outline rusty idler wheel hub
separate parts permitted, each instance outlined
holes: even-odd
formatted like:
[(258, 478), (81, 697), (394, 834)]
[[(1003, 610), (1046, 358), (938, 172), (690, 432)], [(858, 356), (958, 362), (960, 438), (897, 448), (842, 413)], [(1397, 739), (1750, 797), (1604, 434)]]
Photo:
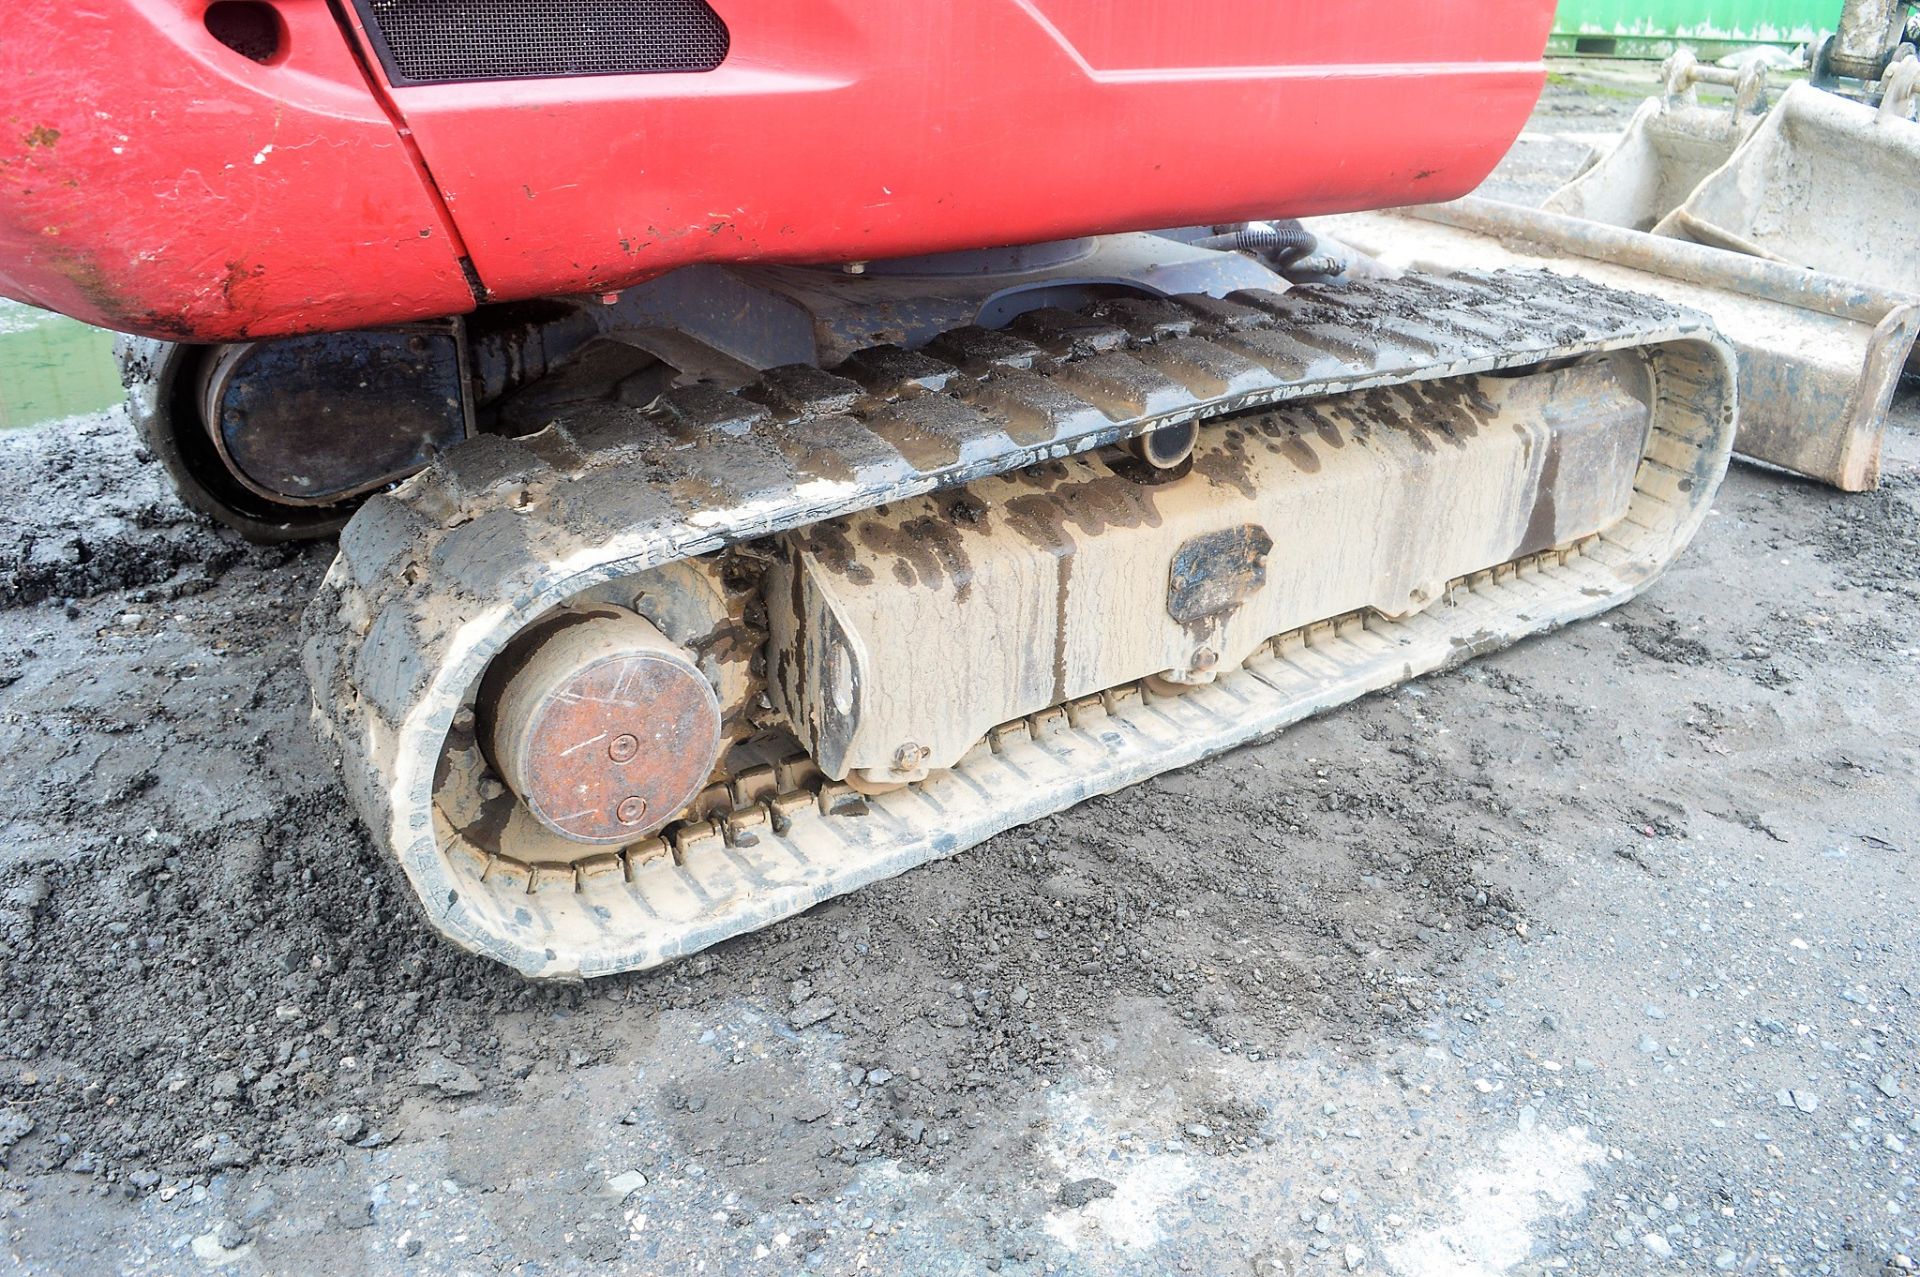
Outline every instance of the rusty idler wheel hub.
[(721, 752), (722, 726), (718, 697), (690, 654), (665, 638), (651, 622), (632, 613), (609, 608), (587, 613), (571, 613), (544, 624), (501, 656), (500, 676), (483, 685), (480, 708), (483, 737), (502, 780), (543, 825), (564, 837), (587, 844), (616, 845), (638, 841), (678, 815), (704, 787)]

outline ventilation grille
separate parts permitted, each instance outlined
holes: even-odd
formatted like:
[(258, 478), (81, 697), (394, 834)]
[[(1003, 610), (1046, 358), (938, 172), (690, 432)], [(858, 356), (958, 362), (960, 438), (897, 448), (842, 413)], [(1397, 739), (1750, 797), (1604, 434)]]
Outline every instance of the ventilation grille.
[(730, 48), (727, 27), (705, 0), (355, 0), (391, 81), (396, 85), (625, 74), (709, 71), (721, 64)]

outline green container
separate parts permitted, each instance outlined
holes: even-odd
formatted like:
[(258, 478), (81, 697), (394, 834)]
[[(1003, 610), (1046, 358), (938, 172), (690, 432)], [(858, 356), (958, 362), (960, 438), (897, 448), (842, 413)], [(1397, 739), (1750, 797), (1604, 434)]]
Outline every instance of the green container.
[(1561, 0), (1549, 49), (1549, 53), (1633, 57), (1664, 57), (1682, 43), (1704, 57), (1755, 44), (1771, 44), (1789, 47), (1809, 43), (1819, 32), (1834, 29), (1842, 0)]

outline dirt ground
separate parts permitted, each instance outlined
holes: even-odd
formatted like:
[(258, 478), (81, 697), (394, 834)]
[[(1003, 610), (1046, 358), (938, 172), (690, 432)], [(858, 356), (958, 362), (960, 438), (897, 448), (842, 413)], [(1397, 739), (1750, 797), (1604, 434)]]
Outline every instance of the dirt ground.
[[(296, 619), (332, 548), (251, 549), (179, 508), (115, 415), (0, 437), (0, 860), (0, 1261), (21, 1272), (1212, 1274), (1889, 1273), (1920, 1247), (1920, 401), (1898, 404), (1881, 491), (1855, 498), (1737, 463), (1699, 540), (1655, 589), (1611, 615), (1333, 712), (1273, 740), (1084, 806), (661, 971), (576, 987), (535, 987), (436, 940), (354, 822), (308, 725)], [(1617, 129), (1635, 91), (1556, 84), (1490, 192), (1537, 199), (1579, 162), (1583, 135)]]

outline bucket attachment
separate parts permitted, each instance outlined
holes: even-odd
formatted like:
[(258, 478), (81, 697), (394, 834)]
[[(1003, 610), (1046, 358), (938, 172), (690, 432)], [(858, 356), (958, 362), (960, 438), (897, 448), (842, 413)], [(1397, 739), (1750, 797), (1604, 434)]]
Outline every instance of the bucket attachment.
[(1736, 452), (1855, 492), (1877, 487), (1880, 451), (1889, 402), (1920, 331), (1920, 297), (1697, 244), (1505, 203), (1473, 197), (1433, 207), (1309, 220), (1310, 229), (1379, 258), (1390, 267), (1440, 273), (1540, 267), (1665, 299), (1707, 313), (1735, 347), (1739, 360), (1739, 415)]
[[(1700, 65), (1689, 51), (1680, 50), (1664, 63), (1665, 94), (1642, 103), (1614, 147), (1546, 200), (1544, 207), (1552, 211), (1645, 232), (1680, 205), (1703, 179), (1725, 164), (1765, 116), (1764, 71), (1757, 63), (1738, 71)], [(1700, 83), (1723, 85), (1735, 90), (1731, 102), (1702, 104), (1697, 91)]]
[(1913, 118), (1920, 63), (1909, 58), (1891, 65), (1881, 83), (1883, 98), (1877, 109), (1804, 84), (1792, 86), (1737, 151), (1655, 227), (1655, 233), (1823, 272), (1883, 288), (1920, 293), (1920, 211), (1914, 207), (1915, 174), (1920, 172), (1920, 125)]

